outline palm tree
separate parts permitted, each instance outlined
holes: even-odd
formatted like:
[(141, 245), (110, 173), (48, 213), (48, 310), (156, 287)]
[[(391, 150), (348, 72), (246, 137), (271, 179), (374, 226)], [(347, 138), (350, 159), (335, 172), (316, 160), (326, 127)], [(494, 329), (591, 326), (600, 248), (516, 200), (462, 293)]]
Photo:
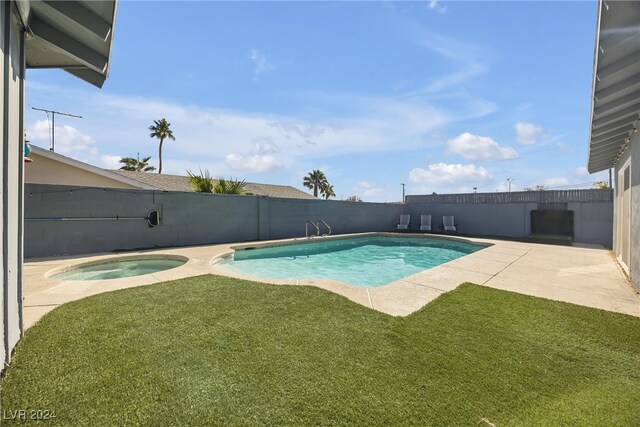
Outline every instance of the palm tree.
[(312, 189), (314, 197), (318, 197), (318, 191), (325, 186), (329, 185), (327, 179), (325, 175), (322, 171), (318, 170), (314, 170), (303, 178), (303, 186), (307, 188)]
[(331, 186), (328, 182), (324, 182), (326, 183), (321, 187), (320, 191), (323, 197), (327, 200), (331, 197), (335, 197), (335, 194), (334, 189), (332, 184)]
[(154, 120), (154, 125), (149, 127), (150, 137), (159, 139), (159, 163), (158, 174), (161, 174), (162, 170), (162, 147), (164, 139), (168, 138), (172, 140), (176, 140), (170, 127), (170, 123), (168, 123), (164, 117), (160, 120)]
[(214, 183), (207, 169), (204, 173), (200, 169), (200, 173), (201, 174), (197, 175), (188, 170), (187, 171), (188, 178), (190, 185), (194, 188), (196, 192), (209, 193), (213, 193)]
[(118, 162), (124, 165), (118, 169), (128, 171), (147, 172), (153, 171), (157, 168), (148, 164), (151, 156), (143, 158), (140, 162), (140, 160), (132, 157), (122, 157)]
[(246, 192), (245, 188), (246, 182), (245, 180), (236, 180), (232, 179), (226, 180), (224, 178), (220, 178), (214, 186), (213, 191), (214, 193), (223, 194), (245, 194)]

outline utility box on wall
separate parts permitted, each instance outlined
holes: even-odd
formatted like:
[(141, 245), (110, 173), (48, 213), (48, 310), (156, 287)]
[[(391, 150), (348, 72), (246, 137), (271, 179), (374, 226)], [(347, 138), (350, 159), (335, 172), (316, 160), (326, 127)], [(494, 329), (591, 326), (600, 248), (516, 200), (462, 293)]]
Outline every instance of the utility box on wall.
[(550, 235), (569, 236), (574, 237), (574, 212), (567, 210), (531, 210), (531, 234), (538, 235)]

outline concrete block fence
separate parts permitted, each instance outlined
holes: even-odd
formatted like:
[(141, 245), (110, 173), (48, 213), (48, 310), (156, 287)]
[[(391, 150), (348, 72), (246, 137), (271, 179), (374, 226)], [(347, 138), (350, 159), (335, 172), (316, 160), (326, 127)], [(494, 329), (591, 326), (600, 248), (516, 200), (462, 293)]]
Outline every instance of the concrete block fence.
[[(401, 204), (270, 198), (261, 196), (247, 196), (137, 190), (110, 189), (34, 184), (27, 184), (25, 190), (25, 256), (29, 258), (151, 248), (300, 237), (305, 236), (305, 222), (323, 220), (331, 226), (333, 234), (375, 231), (388, 231), (393, 229), (403, 208)], [(150, 228), (144, 219), (115, 219), (127, 217), (144, 217), (152, 210), (159, 210), (161, 217), (161, 226)], [(115, 218), (111, 220), (98, 219), (98, 218)]]
[[(243, 196), (143, 190), (108, 189), (36, 184), (27, 184), (25, 190), (25, 220), (24, 249), (26, 258), (84, 254), (109, 251), (302, 237), (305, 233), (305, 222), (322, 220), (330, 225), (333, 234), (394, 230), (401, 213), (411, 213), (410, 231), (418, 231), (421, 214), (432, 214), (434, 230), (438, 228), (444, 215), (454, 215), (459, 226), (459, 233), (480, 236), (496, 236), (520, 238), (531, 234), (530, 211), (538, 208), (538, 203), (499, 201), (476, 203), (464, 198), (457, 200), (435, 200), (430, 196), (407, 196), (406, 203), (376, 203), (272, 198), (260, 196)], [(591, 197), (587, 199), (583, 197), (567, 204), (567, 209), (574, 211), (574, 240), (578, 243), (599, 244), (610, 248), (612, 239), (613, 202)], [(145, 218), (151, 210), (159, 210), (161, 217), (161, 226), (150, 228), (144, 219), (121, 219), (131, 217)]]

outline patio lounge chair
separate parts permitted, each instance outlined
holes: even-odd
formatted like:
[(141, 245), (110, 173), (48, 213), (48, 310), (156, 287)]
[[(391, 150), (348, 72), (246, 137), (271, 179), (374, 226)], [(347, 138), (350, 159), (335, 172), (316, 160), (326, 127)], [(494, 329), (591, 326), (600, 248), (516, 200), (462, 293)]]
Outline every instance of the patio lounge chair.
[(432, 227), (431, 225), (432, 223), (430, 214), (422, 214), (421, 216), (421, 220), (420, 231), (431, 231)]
[(443, 216), (443, 230), (446, 231), (450, 231), (457, 232), (457, 225), (455, 222), (454, 216), (449, 215), (451, 216)]
[(408, 230), (408, 227), (410, 223), (410, 215), (408, 214), (401, 214), (399, 223), (397, 225), (397, 229), (400, 230)]

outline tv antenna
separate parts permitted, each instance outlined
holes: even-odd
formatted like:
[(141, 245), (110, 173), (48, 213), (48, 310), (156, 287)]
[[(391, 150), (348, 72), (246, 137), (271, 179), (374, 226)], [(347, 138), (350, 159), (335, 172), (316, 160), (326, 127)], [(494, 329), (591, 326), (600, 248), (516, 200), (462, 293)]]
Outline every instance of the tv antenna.
[(51, 130), (51, 144), (50, 151), (55, 152), (55, 115), (57, 114), (77, 118), (84, 118), (81, 116), (63, 112), (45, 109), (40, 108), (32, 107), (33, 110), (41, 111), (46, 113), (48, 118), (51, 112), (52, 121)]

